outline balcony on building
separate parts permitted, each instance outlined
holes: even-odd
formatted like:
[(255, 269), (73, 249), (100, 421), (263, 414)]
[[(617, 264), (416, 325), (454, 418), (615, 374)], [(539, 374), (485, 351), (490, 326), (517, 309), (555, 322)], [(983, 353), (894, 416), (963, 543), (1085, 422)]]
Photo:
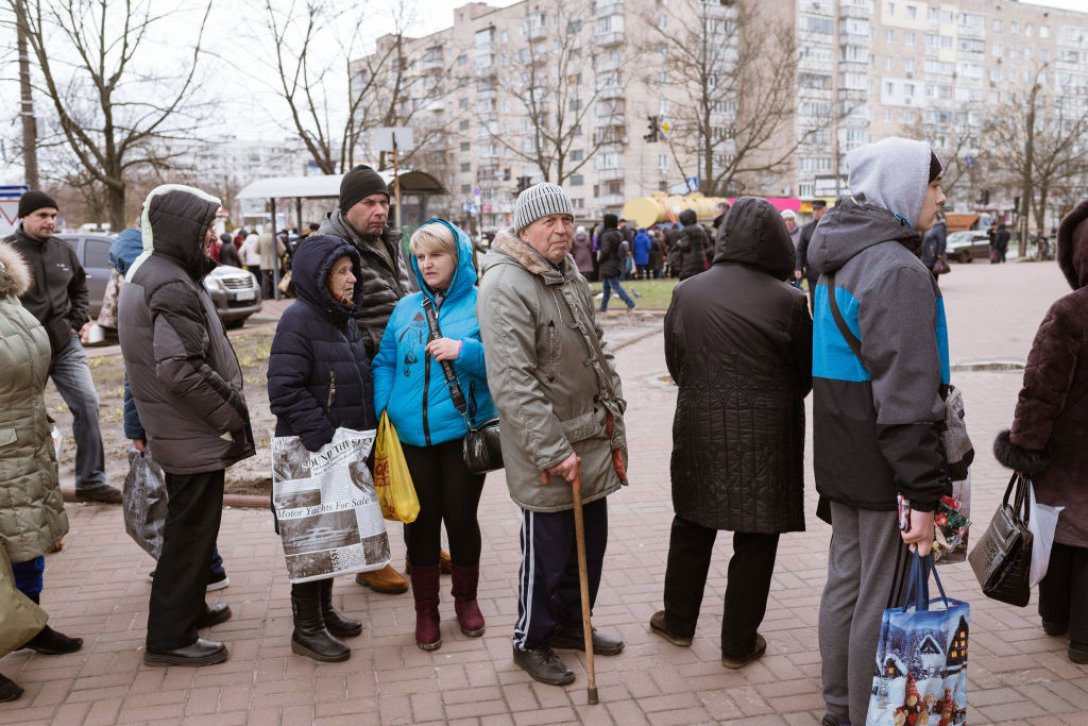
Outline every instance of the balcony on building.
[(873, 16), (873, 4), (872, 0), (840, 0), (839, 13), (840, 18), (846, 19), (850, 18), (868, 20)]
[(617, 208), (623, 206), (627, 200), (623, 194), (603, 194), (596, 197), (597, 204), (605, 208)]
[(624, 12), (624, 4), (623, 0), (597, 0), (595, 8), (595, 13), (596, 17), (604, 17), (614, 15), (622, 15)]
[(611, 30), (604, 32), (596, 32), (594, 35), (594, 41), (598, 46), (605, 47), (621, 44), (625, 41), (625, 34), (623, 30)]
[(622, 180), (626, 178), (624, 167), (620, 166), (611, 168), (597, 170), (597, 176), (599, 181), (607, 181)]
[(548, 31), (548, 26), (544, 23), (534, 24), (530, 24), (526, 31), (526, 37), (531, 40), (543, 39), (547, 37)]
[(622, 98), (624, 94), (624, 90), (621, 84), (614, 83), (610, 83), (598, 87), (596, 93), (598, 100), (604, 100)]

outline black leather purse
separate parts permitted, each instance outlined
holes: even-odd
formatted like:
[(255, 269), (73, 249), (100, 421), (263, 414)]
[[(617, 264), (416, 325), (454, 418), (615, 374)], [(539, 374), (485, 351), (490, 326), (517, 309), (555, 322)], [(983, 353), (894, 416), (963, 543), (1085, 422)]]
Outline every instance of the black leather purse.
[[(1001, 504), (985, 533), (967, 557), (985, 595), (993, 599), (1020, 607), (1026, 606), (1030, 599), (1030, 573), (1033, 543), (1033, 536), (1028, 527), (1030, 512), (1026, 504), (1029, 479), (1017, 471), (1011, 478)], [(1010, 506), (1009, 499), (1015, 486), (1014, 502)]]
[[(504, 468), (500, 438), (499, 419), (493, 419), (474, 427), (472, 423), (476, 411), (470, 411), (464, 395), (450, 361), (440, 361), (453, 403), (464, 419), (467, 432), (463, 440), (463, 458), (466, 469), (477, 475)], [(432, 300), (424, 293), (422, 303), (430, 331), (430, 341), (442, 338)]]

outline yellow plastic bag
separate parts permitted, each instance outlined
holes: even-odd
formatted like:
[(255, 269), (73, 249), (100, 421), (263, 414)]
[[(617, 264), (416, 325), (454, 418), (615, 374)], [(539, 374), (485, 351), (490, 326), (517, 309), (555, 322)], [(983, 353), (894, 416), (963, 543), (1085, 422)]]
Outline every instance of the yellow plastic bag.
[(420, 506), (402, 448), (395, 429), (383, 411), (378, 428), (374, 464), (374, 482), (384, 519), (409, 523), (414, 521), (418, 515)]

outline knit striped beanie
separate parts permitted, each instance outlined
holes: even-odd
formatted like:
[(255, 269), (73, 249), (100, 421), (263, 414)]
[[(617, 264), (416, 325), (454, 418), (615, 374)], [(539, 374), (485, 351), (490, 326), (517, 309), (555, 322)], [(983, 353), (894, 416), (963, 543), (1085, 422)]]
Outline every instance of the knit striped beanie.
[(561, 187), (547, 182), (542, 182), (528, 188), (518, 196), (514, 214), (514, 231), (518, 232), (537, 220), (544, 217), (557, 214), (574, 216), (574, 209), (571, 199)]

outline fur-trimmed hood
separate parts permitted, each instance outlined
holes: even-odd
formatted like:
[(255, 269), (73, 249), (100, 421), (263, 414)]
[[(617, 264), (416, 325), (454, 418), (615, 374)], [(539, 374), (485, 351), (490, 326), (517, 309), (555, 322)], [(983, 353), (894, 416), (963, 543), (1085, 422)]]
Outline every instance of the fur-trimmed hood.
[(491, 245), (491, 253), (485, 256), (481, 262), (481, 274), (498, 264), (508, 264), (512, 261), (534, 274), (540, 275), (550, 282), (559, 282), (577, 269), (570, 254), (557, 266), (553, 265), (538, 252), (510, 231), (499, 231)]
[(1062, 220), (1058, 231), (1057, 252), (1059, 265), (1071, 287), (1075, 290), (1088, 285), (1088, 200), (1080, 204)]
[(0, 244), (0, 297), (11, 295), (19, 297), (31, 288), (33, 281), (32, 274), (28, 265), (21, 255), (14, 248), (7, 244)]

